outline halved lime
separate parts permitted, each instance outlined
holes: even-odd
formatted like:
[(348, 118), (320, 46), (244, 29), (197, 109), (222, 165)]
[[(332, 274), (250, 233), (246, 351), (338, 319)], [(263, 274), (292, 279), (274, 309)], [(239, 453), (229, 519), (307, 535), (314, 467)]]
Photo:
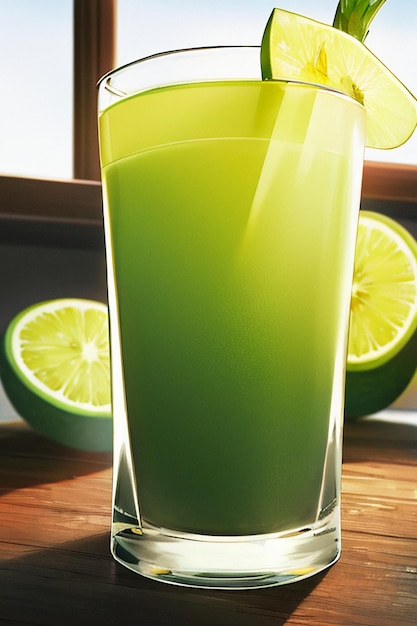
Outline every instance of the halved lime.
[(370, 369), (389, 360), (406, 344), (417, 327), (417, 243), (407, 230), (394, 220), (381, 214), (363, 211), (360, 215), (355, 256), (355, 266), (352, 293), (348, 359), (349, 370)]
[(366, 146), (385, 149), (396, 147), (406, 142), (413, 133), (417, 124), (417, 112), (416, 99), (404, 86), (360, 41), (338, 29), (297, 14), (279, 9), (274, 9), (267, 24), (263, 37), (261, 51), (262, 72), (264, 79), (279, 79), (315, 83), (345, 93), (354, 98), (364, 105), (367, 115)]
[(2, 341), (1, 376), (6, 393), (19, 414), (40, 433), (65, 444), (85, 450), (110, 450), (112, 435), (109, 344), (108, 339), (108, 318), (107, 307), (102, 303), (90, 300), (69, 298), (53, 300), (36, 304), (26, 309), (13, 318), (7, 328)]
[(408, 231), (394, 220), (378, 213), (361, 211), (360, 216), (355, 256), (355, 267), (352, 294), (346, 382), (346, 415), (357, 416), (375, 412), (389, 406), (403, 391), (411, 379), (417, 367), (417, 243)]

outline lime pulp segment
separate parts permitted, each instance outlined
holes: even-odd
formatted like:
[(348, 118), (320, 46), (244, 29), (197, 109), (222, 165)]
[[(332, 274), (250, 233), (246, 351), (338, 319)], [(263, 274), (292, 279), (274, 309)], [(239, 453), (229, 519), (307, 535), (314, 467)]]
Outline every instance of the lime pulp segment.
[(11, 346), (16, 369), (39, 393), (48, 396), (50, 401), (86, 411), (97, 412), (110, 412), (110, 374), (107, 309), (103, 304), (86, 301), (62, 300), (38, 305), (25, 312), (16, 322), (12, 331)]

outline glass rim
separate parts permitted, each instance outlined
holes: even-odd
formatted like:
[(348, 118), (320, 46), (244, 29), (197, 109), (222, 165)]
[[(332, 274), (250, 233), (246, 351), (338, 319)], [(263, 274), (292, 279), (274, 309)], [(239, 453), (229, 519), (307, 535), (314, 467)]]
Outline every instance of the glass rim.
[(98, 79), (96, 86), (98, 88), (107, 80), (112, 76), (139, 64), (161, 58), (168, 57), (185, 53), (200, 52), (220, 50), (241, 49), (246, 49), (261, 50), (261, 45), (255, 45), (235, 44), (225, 45), (220, 44), (218, 45), (172, 49), (151, 54), (144, 57), (141, 57), (121, 65), (110, 70)]
[[(261, 52), (261, 46), (248, 44), (221, 44), (217, 45), (171, 49), (155, 53), (139, 58), (116, 67), (110, 70), (100, 77), (96, 84), (98, 90), (105, 89), (108, 93), (117, 98), (123, 98), (132, 95), (110, 84), (111, 78), (133, 68), (150, 61), (184, 55), (191, 53), (207, 53), (224, 50), (237, 51), (251, 50)], [(313, 87), (324, 91), (333, 93), (346, 98), (350, 101), (357, 104), (363, 108), (364, 105), (347, 93), (334, 87), (317, 82), (294, 78), (282, 77), (271, 79), (262, 79), (261, 72), (261, 61), (259, 56), (259, 70), (260, 74), (258, 78), (253, 77), (251, 78), (247, 77), (247, 80), (265, 80), (265, 82), (276, 82)], [(201, 81), (206, 82), (203, 77)], [(189, 82), (197, 82), (193, 80)], [(176, 83), (168, 83), (171, 85)]]

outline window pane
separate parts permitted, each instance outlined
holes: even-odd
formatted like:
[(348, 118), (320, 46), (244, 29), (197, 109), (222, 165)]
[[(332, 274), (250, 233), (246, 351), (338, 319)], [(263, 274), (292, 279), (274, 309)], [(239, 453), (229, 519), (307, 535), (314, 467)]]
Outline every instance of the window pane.
[[(118, 0), (117, 64), (122, 64), (147, 55), (169, 49), (194, 46), (225, 44), (259, 44), (266, 21), (274, 5), (268, 0), (155, 0), (144, 2), (133, 0)], [(417, 38), (415, 33), (417, 22), (417, 3), (406, 0), (388, 0), (375, 18), (366, 42), (369, 48), (417, 95), (417, 74), (414, 61), (417, 57)], [(309, 0), (279, 0), (278, 7), (303, 14), (331, 24), (338, 0), (317, 0), (313, 3)], [(413, 139), (402, 147), (390, 151), (367, 150), (366, 159), (417, 164), (417, 132)]]
[(0, 64), (3, 88), (0, 104), (0, 134), (1, 138), (0, 161), (0, 174), (48, 178), (72, 178), (72, 0), (0, 0), (0, 20), (2, 33), (0, 41)]

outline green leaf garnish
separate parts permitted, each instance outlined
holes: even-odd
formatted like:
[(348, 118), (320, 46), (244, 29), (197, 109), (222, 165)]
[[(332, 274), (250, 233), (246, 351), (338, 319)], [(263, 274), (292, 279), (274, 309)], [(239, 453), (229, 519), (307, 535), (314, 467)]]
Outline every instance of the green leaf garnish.
[(386, 0), (339, 0), (333, 23), (334, 27), (347, 33), (363, 43), (369, 31), (369, 26), (378, 11)]

